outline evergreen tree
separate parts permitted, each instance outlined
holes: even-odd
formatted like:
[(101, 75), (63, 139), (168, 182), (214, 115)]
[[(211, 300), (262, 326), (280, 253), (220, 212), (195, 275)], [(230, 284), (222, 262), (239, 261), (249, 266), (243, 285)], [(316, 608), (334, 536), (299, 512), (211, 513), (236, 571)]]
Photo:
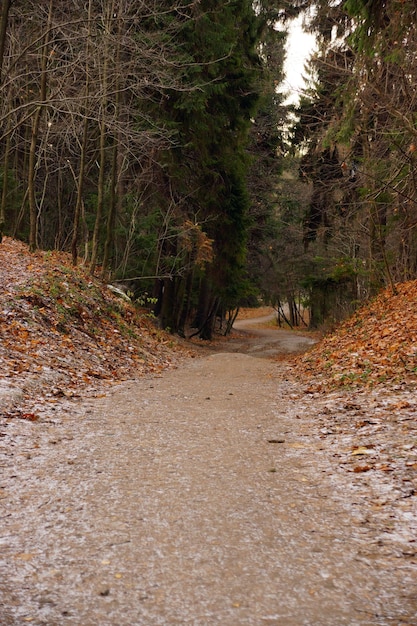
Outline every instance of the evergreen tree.
[(415, 222), (417, 193), (413, 173), (416, 103), (416, 8), (413, 2), (405, 0), (398, 11), (398, 2), (391, 0), (381, 3), (368, 0), (349, 0), (345, 2), (329, 2), (322, 0), (317, 3), (317, 12), (311, 26), (318, 34), (321, 45), (313, 64), (315, 82), (300, 106), (300, 120), (295, 132), (296, 142), (304, 151), (301, 167), (302, 176), (312, 185), (312, 196), (305, 220), (305, 241), (317, 262), (308, 278), (313, 301), (326, 303), (326, 309), (315, 317), (319, 322), (325, 314), (335, 317), (351, 308), (347, 305), (368, 296), (385, 284), (390, 284), (395, 290), (394, 281), (416, 276), (416, 235)]
[[(229, 2), (203, 0), (192, 8), (192, 19), (183, 26), (181, 48), (187, 60), (183, 93), (177, 90), (167, 93), (165, 111), (167, 119), (177, 132), (177, 146), (167, 156), (169, 179), (167, 203), (173, 198), (180, 211), (175, 214), (178, 224), (190, 220), (201, 225), (208, 238), (212, 241), (213, 255), (211, 262), (200, 268), (189, 268), (194, 277), (185, 276), (165, 279), (161, 307), (163, 325), (178, 331), (180, 320), (185, 320), (181, 310), (193, 299), (196, 310), (195, 321), (203, 338), (211, 338), (216, 313), (220, 310), (236, 305), (244, 285), (244, 267), (248, 225), (248, 211), (249, 203), (246, 179), (248, 164), (247, 145), (251, 123), (259, 98), (263, 68), (257, 49), (261, 32), (261, 21), (248, 0)], [(178, 254), (179, 237), (166, 243), (172, 254)], [(195, 296), (184, 290), (184, 283), (194, 288)]]

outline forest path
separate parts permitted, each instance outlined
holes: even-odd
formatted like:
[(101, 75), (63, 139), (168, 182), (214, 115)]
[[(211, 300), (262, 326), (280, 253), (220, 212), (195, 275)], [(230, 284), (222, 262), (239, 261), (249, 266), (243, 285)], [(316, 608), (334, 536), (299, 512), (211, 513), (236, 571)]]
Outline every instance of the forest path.
[(243, 352), (250, 355), (265, 358), (270, 358), (279, 355), (291, 354), (303, 352), (315, 343), (317, 340), (310, 335), (297, 331), (279, 328), (276, 325), (268, 326), (268, 322), (272, 322), (277, 317), (275, 312), (269, 315), (256, 318), (241, 320), (237, 320), (234, 325), (234, 328), (240, 331), (240, 337), (233, 338), (228, 349), (234, 352)]
[[(327, 443), (310, 419), (322, 400), (308, 397), (287, 373), (286, 365), (229, 350), (190, 360), (177, 369), (118, 385), (107, 397), (85, 400), (78, 406), (72, 402), (57, 404), (54, 416), (41, 422), (11, 420), (3, 433), (6, 446), (1, 495), (0, 625), (17, 626), (28, 623), (38, 626), (146, 626), (180, 624), (198, 626), (327, 626), (416, 625), (415, 566), (398, 559), (393, 536), (389, 544), (369, 522), (360, 492), (352, 486), (352, 475), (337, 470)], [(252, 330), (247, 349), (262, 337)]]

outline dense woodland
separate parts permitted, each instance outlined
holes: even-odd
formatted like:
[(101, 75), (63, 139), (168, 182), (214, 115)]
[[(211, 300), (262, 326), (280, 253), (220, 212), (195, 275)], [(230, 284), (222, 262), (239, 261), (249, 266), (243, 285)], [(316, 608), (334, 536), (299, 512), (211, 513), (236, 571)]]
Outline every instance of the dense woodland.
[[(414, 0), (281, 1), (277, 0), (66, 0), (3, 0), (0, 36), (0, 232), (29, 242), (29, 247), (70, 251), (74, 264), (82, 263), (105, 280), (127, 286), (141, 303), (152, 306), (162, 327), (181, 334), (191, 325), (202, 338), (211, 338), (217, 316), (232, 316), (239, 306), (263, 300), (280, 308), (288, 301), (291, 324), (302, 324), (301, 305), (310, 310), (309, 323), (313, 326), (340, 319), (381, 288), (417, 277), (417, 35), (417, 11)], [(281, 86), (288, 26), (300, 12), (317, 39), (317, 49), (306, 67), (308, 82), (298, 107), (286, 104)]]

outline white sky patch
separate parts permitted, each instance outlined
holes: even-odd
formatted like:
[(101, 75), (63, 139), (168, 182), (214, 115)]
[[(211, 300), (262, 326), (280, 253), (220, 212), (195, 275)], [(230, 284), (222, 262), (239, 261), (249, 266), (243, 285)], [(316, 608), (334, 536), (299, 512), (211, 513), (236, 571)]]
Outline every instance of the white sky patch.
[(303, 29), (302, 23), (303, 17), (299, 16), (298, 18), (294, 19), (289, 28), (286, 48), (287, 54), (284, 65), (285, 79), (278, 90), (288, 95), (284, 104), (294, 103), (298, 102), (301, 89), (306, 85), (303, 78), (304, 70), (304, 65), (306, 61), (315, 48), (315, 36), (310, 33), (306, 33)]

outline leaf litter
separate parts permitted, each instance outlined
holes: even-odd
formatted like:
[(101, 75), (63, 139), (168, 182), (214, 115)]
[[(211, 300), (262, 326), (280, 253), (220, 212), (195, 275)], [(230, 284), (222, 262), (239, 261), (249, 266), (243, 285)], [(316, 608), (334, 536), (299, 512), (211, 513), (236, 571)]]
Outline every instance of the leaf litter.
[(351, 485), (365, 514), (364, 523), (374, 528), (377, 536), (377, 550), (381, 553), (394, 553), (416, 568), (417, 564), (417, 331), (417, 280), (396, 285), (396, 293), (386, 289), (308, 351), (294, 360), (291, 369), (302, 390), (309, 428), (322, 440), (324, 448), (333, 458), (335, 475), (339, 472), (350, 472), (352, 477)]
[(38, 251), (32, 255), (24, 243), (5, 237), (0, 246), (0, 408), (12, 417), (35, 420), (37, 412), (61, 398), (71, 399), (90, 393), (97, 393), (113, 382), (151, 373), (156, 373), (177, 365), (181, 359), (192, 354), (192, 350), (157, 328), (149, 313), (116, 296), (105, 284), (88, 274), (84, 267), (72, 267), (69, 255), (63, 253)]
[(298, 371), (311, 380), (311, 391), (339, 387), (373, 387), (378, 385), (407, 384), (415, 385), (417, 381), (417, 280), (397, 284), (395, 294), (388, 288), (370, 302), (358, 310), (335, 331), (327, 336), (309, 352), (298, 360)]

